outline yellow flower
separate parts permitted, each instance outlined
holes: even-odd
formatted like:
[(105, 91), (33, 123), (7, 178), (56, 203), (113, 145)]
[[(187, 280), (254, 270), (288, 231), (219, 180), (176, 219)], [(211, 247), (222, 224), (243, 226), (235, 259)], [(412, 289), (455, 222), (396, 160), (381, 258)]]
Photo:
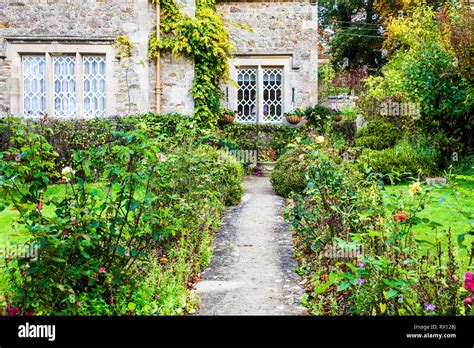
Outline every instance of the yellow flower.
[(420, 182), (415, 182), (414, 184), (410, 185), (409, 190), (409, 195), (413, 197), (416, 193), (421, 191), (422, 190)]
[(320, 136), (316, 137), (316, 143), (321, 144), (322, 144), (326, 141), (325, 140), (324, 136)]

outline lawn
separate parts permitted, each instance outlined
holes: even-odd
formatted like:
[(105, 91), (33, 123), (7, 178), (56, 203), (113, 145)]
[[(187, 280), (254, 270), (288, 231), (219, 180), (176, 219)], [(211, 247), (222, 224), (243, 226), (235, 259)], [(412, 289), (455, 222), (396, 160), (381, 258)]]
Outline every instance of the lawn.
[[(28, 237), (21, 225), (14, 222), (20, 217), (18, 211), (13, 207), (8, 207), (2, 212), (0, 212), (0, 248), (4, 247), (8, 243), (23, 243)], [(63, 195), (66, 191), (66, 185), (53, 185), (49, 186), (44, 196), (57, 196)], [(43, 208), (43, 214), (47, 216), (54, 213), (54, 207), (46, 205)], [(98, 189), (103, 185), (97, 184), (92, 184), (85, 186), (88, 188), (94, 188)]]
[[(429, 195), (431, 196), (430, 203), (426, 205), (424, 210), (420, 212), (419, 217), (425, 218), (443, 225), (435, 230), (423, 224), (414, 226), (415, 239), (427, 241), (434, 244), (438, 238), (445, 247), (447, 239), (445, 230), (451, 228), (453, 241), (456, 247), (458, 246), (457, 239), (458, 235), (465, 233), (473, 229), (474, 221), (464, 217), (463, 212), (474, 216), (474, 177), (470, 176), (457, 176), (456, 179), (444, 187), (440, 188), (433, 188)], [(400, 191), (405, 194), (408, 192), (409, 183), (385, 187), (388, 193), (394, 193)], [(460, 250), (460, 257), (465, 260), (469, 258), (467, 250)], [(474, 238), (467, 235), (464, 244), (469, 246)], [(424, 250), (433, 249), (430, 244), (424, 243)], [(423, 188), (430, 187), (425, 184)]]

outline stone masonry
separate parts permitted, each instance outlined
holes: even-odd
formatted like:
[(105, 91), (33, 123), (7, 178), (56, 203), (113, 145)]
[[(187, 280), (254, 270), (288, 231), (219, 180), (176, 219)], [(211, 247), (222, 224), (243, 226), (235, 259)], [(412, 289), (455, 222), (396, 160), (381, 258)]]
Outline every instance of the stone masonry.
[[(140, 113), (155, 110), (156, 76), (155, 62), (147, 59), (149, 37), (156, 29), (155, 7), (146, 0), (0, 0), (0, 115), (8, 111), (15, 114), (20, 113), (21, 97), (21, 68), (17, 63), (20, 55), (28, 51), (28, 47), (44, 44), (48, 47), (58, 45), (71, 45), (80, 51), (81, 47), (97, 45), (111, 47), (119, 35), (128, 37), (134, 46), (132, 60), (127, 64), (121, 64), (116, 53), (112, 54), (110, 73), (107, 77), (107, 87), (111, 96), (107, 101), (109, 114), (121, 115), (129, 113)], [(317, 103), (317, 9), (306, 0), (294, 1), (254, 1), (218, 1), (218, 9), (231, 27), (232, 40), (236, 46), (236, 57), (248, 55), (286, 55), (293, 59), (289, 82), (296, 92), (296, 103), (299, 107)], [(162, 99), (162, 111), (192, 114), (193, 102), (189, 92), (194, 74), (192, 62), (186, 58), (177, 59), (164, 52), (161, 59)], [(186, 14), (194, 15), (195, 7), (194, 0), (178, 0)], [(248, 31), (235, 23), (243, 24), (253, 30)]]

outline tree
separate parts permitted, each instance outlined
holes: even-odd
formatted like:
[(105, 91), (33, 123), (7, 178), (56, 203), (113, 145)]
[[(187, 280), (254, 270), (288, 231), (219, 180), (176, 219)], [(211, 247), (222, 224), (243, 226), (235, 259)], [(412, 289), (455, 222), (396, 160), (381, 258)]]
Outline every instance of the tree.
[(329, 42), (334, 68), (337, 70), (341, 68), (355, 69), (367, 66), (372, 69), (376, 70), (384, 63), (384, 56), (382, 51), (382, 47), (384, 39), (383, 34), (382, 20), (376, 9), (376, 0), (322, 0), (319, 2), (320, 20), (320, 25), (326, 31), (333, 33), (332, 37)]

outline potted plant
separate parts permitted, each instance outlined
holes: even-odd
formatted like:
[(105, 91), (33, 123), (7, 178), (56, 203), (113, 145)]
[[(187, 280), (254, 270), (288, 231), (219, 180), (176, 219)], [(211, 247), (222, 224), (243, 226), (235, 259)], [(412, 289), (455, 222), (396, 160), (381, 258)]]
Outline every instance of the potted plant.
[(343, 115), (340, 113), (336, 113), (334, 117), (334, 121), (336, 122), (340, 122), (343, 118)]
[(278, 155), (277, 151), (271, 147), (266, 148), (268, 149), (260, 149), (258, 152), (258, 162), (260, 170), (259, 173), (261, 177), (260, 171), (264, 176), (271, 176), (272, 171), (273, 171), (276, 164), (276, 160)]
[(236, 112), (228, 109), (223, 109), (222, 112), (221, 118), (222, 122), (227, 123), (231, 123), (235, 120), (236, 114)]
[(303, 117), (305, 116), (304, 109), (300, 108), (298, 108), (296, 109), (291, 111), (285, 114), (286, 120), (291, 124), (296, 124), (300, 123)]

